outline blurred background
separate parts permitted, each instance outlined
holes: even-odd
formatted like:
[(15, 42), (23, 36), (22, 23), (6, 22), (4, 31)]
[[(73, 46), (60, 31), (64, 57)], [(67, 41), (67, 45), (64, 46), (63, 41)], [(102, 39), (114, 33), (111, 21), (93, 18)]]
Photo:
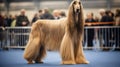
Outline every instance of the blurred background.
[[(69, 5), (73, 0), (0, 0), (0, 61), (0, 67), (10, 67), (8, 66), (15, 67), (25, 67), (29, 66), (25, 63), (27, 63), (23, 57), (23, 51), (28, 41), (32, 23), (33, 23), (40, 19), (50, 19), (54, 20), (66, 17)], [(86, 65), (82, 65), (80, 66), (89, 67), (120, 67), (120, 60), (117, 58), (120, 58), (120, 0), (81, 0), (82, 4), (83, 4), (85, 21), (84, 34), (83, 47), (85, 51), (84, 52), (86, 57), (90, 63), (91, 64)], [(60, 64), (61, 60), (59, 54), (55, 52), (51, 52), (50, 53), (51, 49), (48, 49), (47, 54), (48, 52), (47, 58), (43, 61), (45, 61), (45, 64), (40, 64), (42, 65), (37, 64), (31, 66), (33, 67), (40, 66), (49, 66), (54, 67), (58, 66), (61, 67), (62, 65)], [(80, 67), (79, 63), (78, 65), (73, 65), (73, 67)], [(63, 67), (65, 67), (64, 64)], [(6, 50), (8, 51), (3, 51)]]
[[(1, 47), (10, 46), (8, 47), (15, 46), (24, 47), (26, 44), (28, 40), (28, 35), (29, 37), (30, 30), (32, 23), (33, 23), (39, 19), (54, 19), (54, 20), (63, 18), (67, 16), (68, 7), (73, 0), (0, 0), (0, 35), (0, 41)], [(81, 0), (82, 4), (83, 4), (85, 21), (85, 31), (84, 41), (83, 45), (85, 49), (87, 47), (98, 48), (107, 48), (116, 49), (114, 48), (120, 49), (120, 10), (120, 0)]]
[[(10, 14), (13, 15), (19, 15), (19, 11), (22, 9), (25, 9), (26, 10), (26, 14), (28, 17), (30, 21), (31, 21), (35, 13), (39, 11), (38, 10), (45, 8), (49, 8), (51, 12), (52, 11), (55, 9), (58, 9), (66, 11), (67, 10), (69, 5), (72, 0), (0, 0), (0, 12), (5, 15), (5, 14), (10, 15)], [(85, 14), (89, 12), (94, 12), (94, 15), (100, 17), (99, 13), (99, 9), (105, 9), (113, 11), (111, 12), (116, 12), (114, 11), (118, 8), (120, 8), (120, 0), (81, 0), (84, 8), (84, 12)]]

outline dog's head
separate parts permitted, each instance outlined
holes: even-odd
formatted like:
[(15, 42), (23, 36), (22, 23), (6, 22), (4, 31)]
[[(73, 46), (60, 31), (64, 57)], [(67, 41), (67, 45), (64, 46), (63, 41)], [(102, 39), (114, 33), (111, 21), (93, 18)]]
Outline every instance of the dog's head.
[(72, 1), (71, 5), (73, 9), (73, 12), (76, 13), (80, 13), (81, 9), (81, 4), (80, 0), (73, 0), (73, 3)]
[(81, 15), (80, 14), (82, 15), (83, 11), (82, 12), (83, 8), (82, 5), (81, 0), (73, 0), (70, 5), (69, 7), (69, 11), (68, 11), (70, 16), (70, 14), (73, 15), (79, 15), (77, 14)]
[[(69, 21), (69, 23), (74, 23), (75, 26), (78, 27), (78, 29), (80, 29), (82, 31), (84, 26), (84, 15), (83, 15), (83, 7), (81, 2), (81, 0), (74, 0), (71, 3), (69, 7), (69, 10), (68, 10), (68, 21)], [(82, 27), (82, 28), (79, 28)], [(82, 30), (81, 29), (82, 29)]]

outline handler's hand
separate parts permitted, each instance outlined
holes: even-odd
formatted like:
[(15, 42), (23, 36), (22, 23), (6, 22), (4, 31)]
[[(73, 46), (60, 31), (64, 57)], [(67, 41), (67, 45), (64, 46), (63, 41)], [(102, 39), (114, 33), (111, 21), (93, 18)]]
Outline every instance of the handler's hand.
[(22, 25), (25, 26), (26, 24), (26, 22), (22, 22)]

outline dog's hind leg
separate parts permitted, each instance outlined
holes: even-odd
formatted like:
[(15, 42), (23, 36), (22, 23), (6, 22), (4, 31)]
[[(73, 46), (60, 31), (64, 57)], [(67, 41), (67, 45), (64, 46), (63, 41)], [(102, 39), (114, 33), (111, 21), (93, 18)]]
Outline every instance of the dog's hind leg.
[(46, 50), (44, 44), (41, 44), (39, 51), (39, 53), (36, 59), (35, 58), (35, 63), (43, 63), (42, 60), (46, 55)]
[(34, 63), (33, 62), (33, 60), (36, 59), (37, 55), (38, 57), (40, 46), (41, 46), (40, 43), (40, 35), (39, 30), (37, 26), (37, 24), (33, 24), (32, 28), (30, 33), (29, 40), (25, 48), (24, 54), (24, 58), (27, 60), (28, 64)]
[(40, 41), (39, 38), (35, 38), (29, 43), (28, 43), (25, 49), (24, 54), (24, 58), (28, 61), (28, 65), (29, 64), (33, 63), (33, 60), (37, 57), (39, 53), (39, 48), (40, 50), (39, 46), (40, 48), (39, 41)]
[(74, 52), (73, 54), (74, 50), (73, 52), (73, 46), (72, 41), (69, 35), (67, 34), (65, 34), (62, 41), (60, 49), (60, 51), (62, 59), (62, 63), (60, 64), (76, 64), (74, 60)]

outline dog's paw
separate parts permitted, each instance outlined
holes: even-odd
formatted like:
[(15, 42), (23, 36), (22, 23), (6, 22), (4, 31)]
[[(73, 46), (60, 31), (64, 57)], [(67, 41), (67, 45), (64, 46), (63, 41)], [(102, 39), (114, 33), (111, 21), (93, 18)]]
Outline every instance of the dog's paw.
[(27, 64), (33, 64), (33, 62), (32, 61), (28, 61)]
[(62, 61), (61, 64), (72, 65), (72, 64), (76, 64), (75, 61)]
[(86, 60), (87, 61), (77, 61), (76, 64), (89, 64), (90, 62)]

